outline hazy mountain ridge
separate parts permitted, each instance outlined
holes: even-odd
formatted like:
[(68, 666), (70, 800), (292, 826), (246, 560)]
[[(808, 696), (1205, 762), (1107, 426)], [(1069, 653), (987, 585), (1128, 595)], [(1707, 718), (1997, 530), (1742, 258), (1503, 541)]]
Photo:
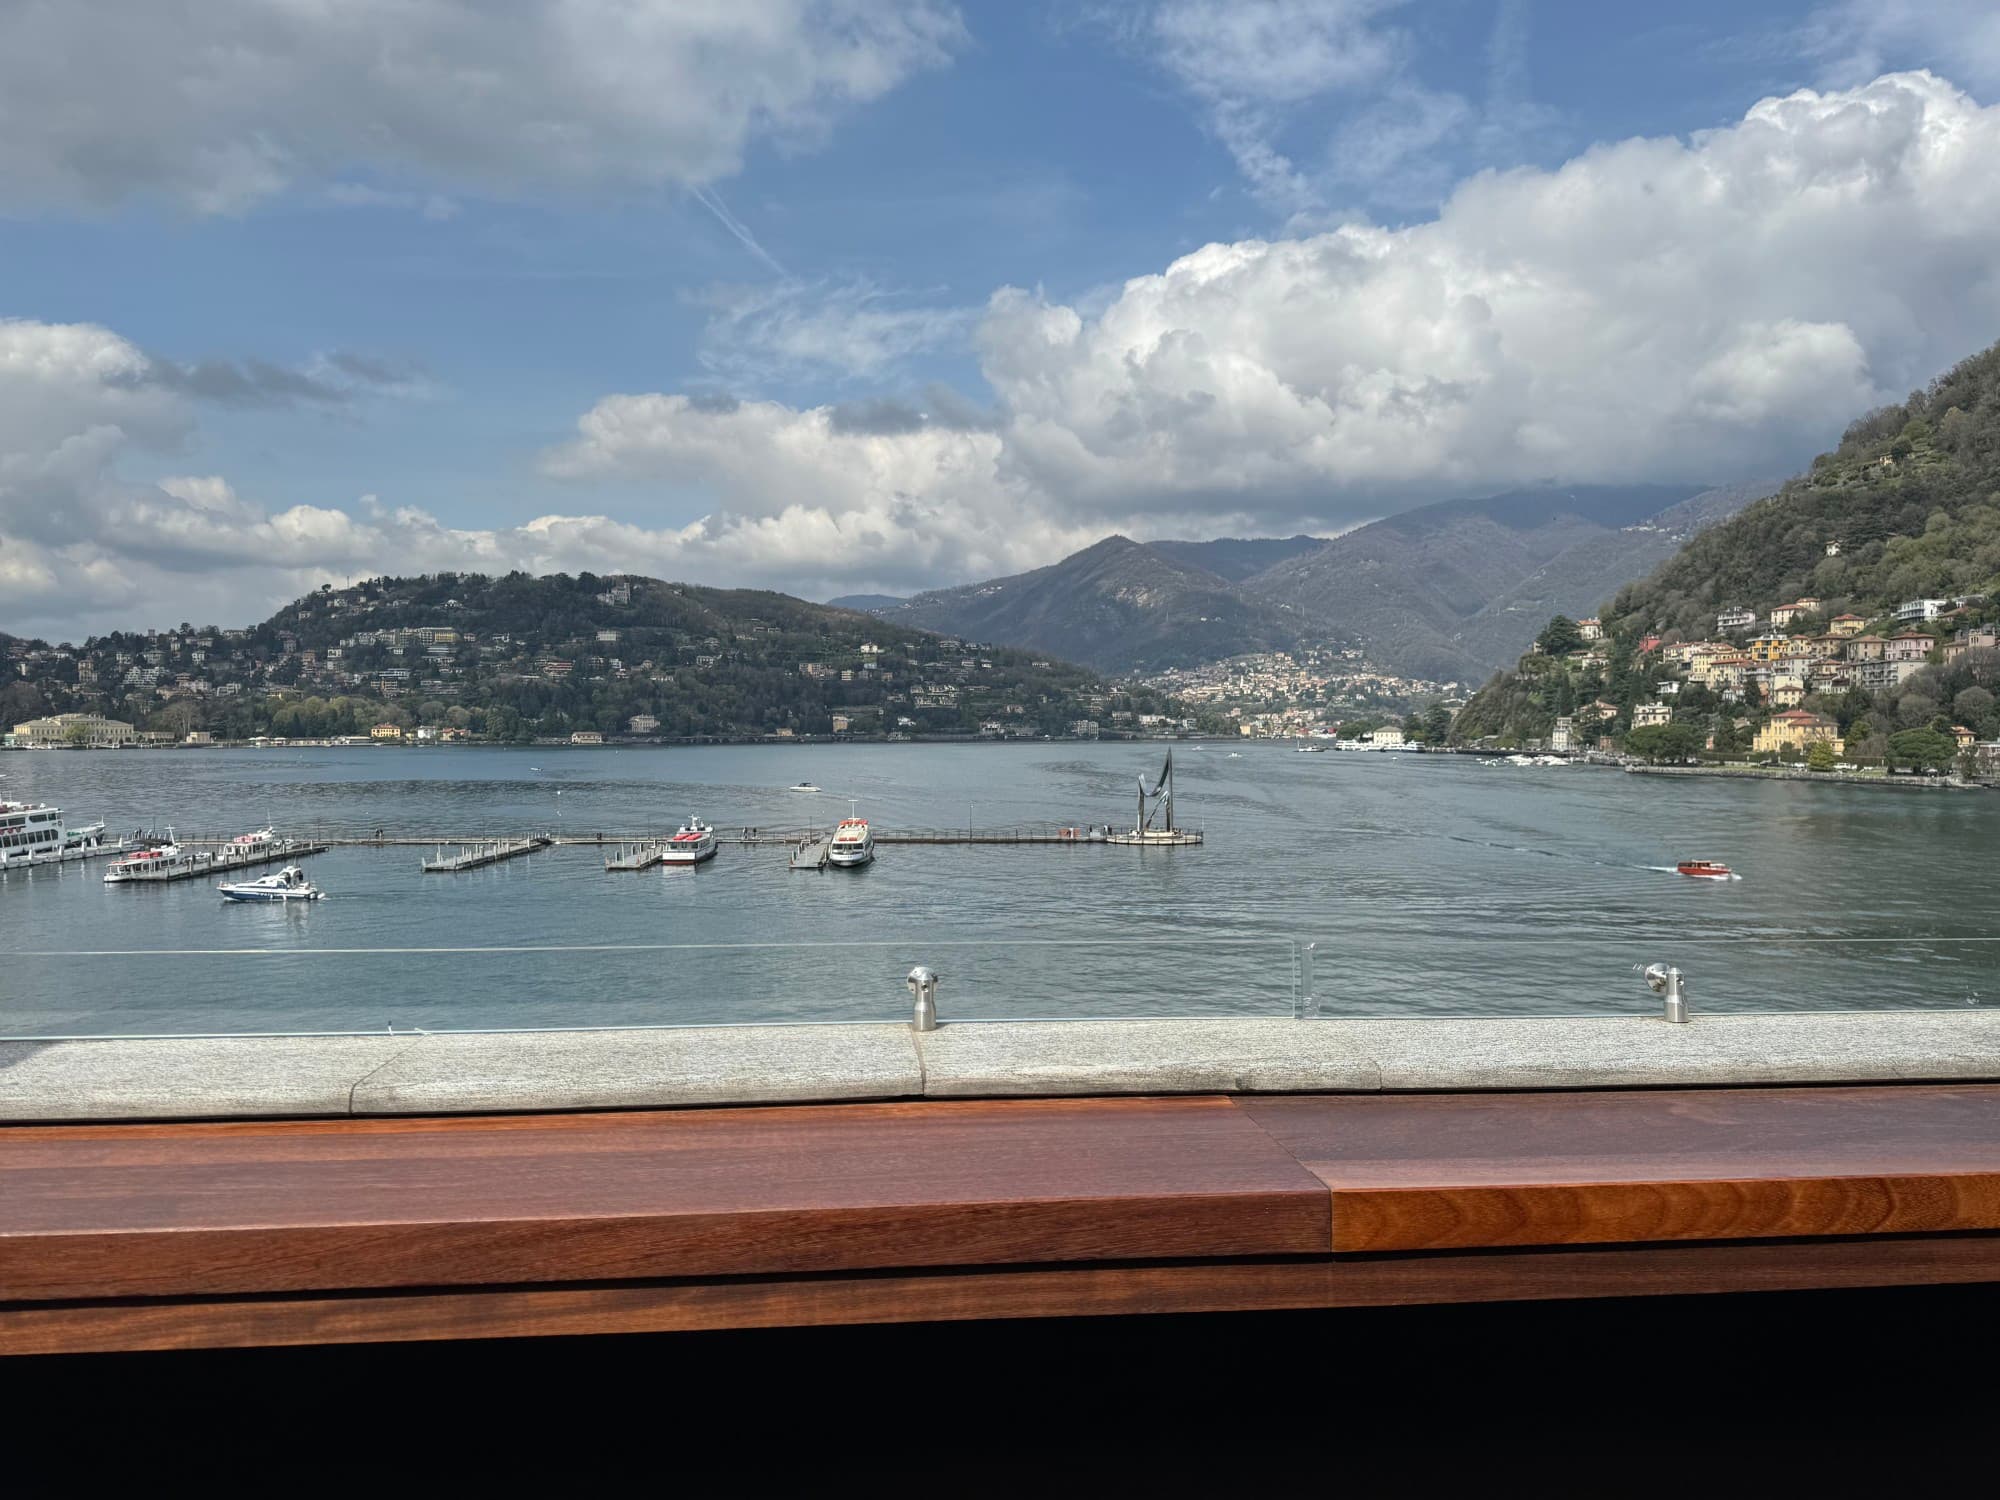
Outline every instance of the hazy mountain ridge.
[(877, 617), (896, 624), (1043, 651), (1107, 671), (1147, 671), (1195, 664), (1253, 651), (1291, 649), (1304, 635), (1286, 610), (1245, 597), (1227, 579), (1124, 536), (1112, 536), (1055, 564), (1015, 576), (920, 594), (896, 608), (876, 611)]
[(1327, 545), (1331, 539), (1301, 534), (1286, 538), (1224, 538), (1207, 541), (1164, 540), (1146, 544), (1169, 558), (1200, 568), (1231, 583), (1238, 583), (1293, 557), (1315, 551)]
[(1246, 593), (1358, 638), (1379, 664), (1416, 676), (1473, 682), (1520, 655), (1548, 615), (1566, 608), (1584, 612), (1621, 583), (1642, 574), (1670, 550), (1668, 514), (1716, 492), (1685, 486), (1541, 487), (1425, 506), (1372, 523), (1244, 581)]
[(864, 607), (884, 621), (1045, 651), (1110, 672), (1144, 672), (1305, 645), (1363, 645), (1374, 664), (1405, 676), (1475, 683), (1517, 658), (1553, 613), (1585, 614), (1672, 555), (1692, 535), (1771, 487), (1752, 485), (1703, 490), (1684, 486), (1541, 487), (1444, 502), (1391, 516), (1336, 537), (1241, 538), (1141, 543), (1116, 535), (1044, 569)]

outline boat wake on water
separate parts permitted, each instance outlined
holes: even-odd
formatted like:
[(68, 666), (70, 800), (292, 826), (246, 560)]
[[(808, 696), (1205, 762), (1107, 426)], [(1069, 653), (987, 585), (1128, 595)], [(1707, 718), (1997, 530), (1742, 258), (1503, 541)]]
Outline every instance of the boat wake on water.
[[(1444, 838), (1450, 841), (1499, 851), (1585, 864), (1600, 868), (1678, 874), (1689, 874), (1679, 865), (1635, 864), (1617, 860), (1609, 860), (1562, 850), (1512, 844), (1457, 834), (1445, 834)], [(1703, 878), (1718, 880), (1740, 881), (1743, 877), (1738, 873), (1719, 871), (1712, 874), (1704, 873)]]

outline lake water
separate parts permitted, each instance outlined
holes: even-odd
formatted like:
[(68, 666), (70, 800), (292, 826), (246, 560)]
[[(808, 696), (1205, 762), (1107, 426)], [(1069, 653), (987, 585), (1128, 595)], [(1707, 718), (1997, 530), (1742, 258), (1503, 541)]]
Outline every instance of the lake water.
[[(1198, 848), (883, 846), (874, 867), (820, 874), (788, 871), (785, 848), (728, 846), (706, 866), (611, 875), (598, 848), (562, 847), (465, 875), (421, 875), (416, 847), (338, 849), (305, 862), (328, 900), (288, 908), (227, 905), (204, 880), (161, 887), (104, 887), (101, 861), (0, 875), (0, 1035), (430, 1029), (886, 1019), (908, 1016), (903, 977), (915, 962), (940, 970), (944, 1018), (1290, 1014), (1300, 1001), (1299, 950), (1309, 942), (1319, 1014), (1645, 1013), (1653, 1007), (1634, 966), (1665, 960), (1685, 969), (1696, 1010), (1950, 1007), (2000, 1003), (1993, 851), (2000, 846), (2000, 797), (1633, 777), (1602, 769), (1485, 767), (1468, 757), (1296, 752), (1281, 743), (1179, 748), (1179, 822), (1207, 831)], [(881, 830), (1130, 822), (1139, 774), (1158, 771), (1158, 747), (1108, 744), (627, 749), (307, 749), (0, 755), (0, 798), (54, 801), (74, 820), (225, 835), (272, 823), (287, 834), (346, 836), (665, 830), (694, 812), (723, 830), (821, 825), (855, 807)], [(1669, 868), (1689, 856), (1727, 861), (1741, 880), (1693, 882)], [(785, 790), (803, 779), (825, 788), (817, 797)]]

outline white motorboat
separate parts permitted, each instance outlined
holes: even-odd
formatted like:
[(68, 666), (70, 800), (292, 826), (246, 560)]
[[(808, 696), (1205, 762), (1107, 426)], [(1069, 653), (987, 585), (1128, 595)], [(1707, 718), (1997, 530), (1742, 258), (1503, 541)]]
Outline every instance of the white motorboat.
[(717, 853), (718, 841), (714, 830), (697, 817), (691, 817), (664, 846), (660, 857), (663, 864), (696, 864), (711, 858)]
[(223, 851), (225, 858), (234, 859), (242, 858), (251, 853), (270, 852), (278, 841), (274, 827), (267, 827), (232, 838)]
[(791, 786), (788, 790), (795, 793), (816, 793), (822, 791), (818, 785), (807, 781), (802, 781)]
[(852, 868), (867, 865), (875, 856), (875, 847), (871, 829), (866, 819), (852, 816), (840, 821), (829, 844), (827, 856), (828, 862), (835, 866)]
[(218, 890), (227, 902), (264, 903), (317, 900), (322, 898), (324, 892), (307, 881), (300, 867), (288, 865), (278, 872), (247, 881), (220, 884)]

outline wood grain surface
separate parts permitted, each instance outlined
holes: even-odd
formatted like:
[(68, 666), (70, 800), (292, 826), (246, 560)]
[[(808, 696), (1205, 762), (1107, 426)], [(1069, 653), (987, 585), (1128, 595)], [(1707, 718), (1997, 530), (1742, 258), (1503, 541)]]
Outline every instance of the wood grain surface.
[(552, 1117), (179, 1127), (21, 1128), (0, 1132), (0, 1300), (726, 1275), (918, 1265), (1279, 1254), (1326, 1250), (1325, 1188), (1226, 1099), (943, 1102)]
[(1968, 1085), (1409, 1096), (1246, 1098), (1237, 1103), (1329, 1187), (1334, 1251), (1350, 1252), (2000, 1229), (2000, 1087)]
[(2000, 1086), (1899, 1087), (1466, 1095), (964, 1101), (548, 1116), (0, 1129), (0, 1352), (387, 1339), (1121, 1312), (1212, 1310), (2000, 1279)]
[(31, 1354), (826, 1326), (844, 1324), (1249, 1311), (2000, 1282), (2000, 1235), (1956, 1235), (1331, 1257), (1306, 1259), (1055, 1266), (607, 1286), (520, 1288), (220, 1300), (0, 1306), (0, 1353)]

